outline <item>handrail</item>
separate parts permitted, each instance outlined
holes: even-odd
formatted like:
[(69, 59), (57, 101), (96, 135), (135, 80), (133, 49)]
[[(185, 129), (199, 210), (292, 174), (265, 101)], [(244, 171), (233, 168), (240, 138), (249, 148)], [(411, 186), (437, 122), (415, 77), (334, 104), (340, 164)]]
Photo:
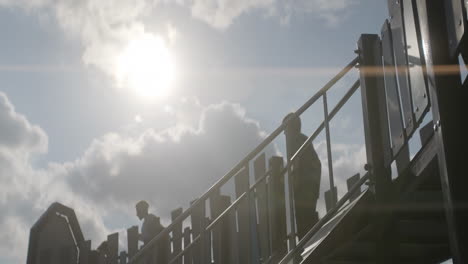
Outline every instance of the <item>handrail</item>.
[[(271, 173), (271, 171), (267, 171), (263, 176), (256, 180), (256, 182), (250, 187), (248, 191), (246, 191), (241, 195), (228, 207), (206, 227), (204, 231), (210, 231), (213, 227), (217, 225), (220, 220), (228, 213), (233, 209), (237, 207), (237, 206), (242, 200), (246, 198), (248, 194), (247, 192), (249, 192), (256, 188), (257, 185), (265, 180)], [(181, 257), (188, 248), (184, 248), (181, 252), (170, 261), (170, 263), (174, 262), (176, 259)], [(195, 243), (195, 240), (189, 244), (190, 246)]]
[(359, 57), (356, 57), (326, 84), (312, 97), (298, 109), (295, 113), (295, 114), (299, 116), (300, 115), (306, 110), (327, 91), (334, 85), (348, 72), (359, 62)]
[[(168, 235), (175, 226), (189, 216), (194, 209), (207, 199), (208, 199), (211, 194), (234, 176), (251, 160), (257, 155), (281, 133), (285, 129), (285, 124), (283, 122), (253, 150), (248, 154), (239, 162), (226, 174), (222, 177), (214, 184), (199, 198), (187, 209), (179, 215), (176, 219), (157, 235), (152, 239), (140, 250), (132, 257), (128, 263), (131, 264), (135, 263), (149, 250), (154, 247), (158, 240), (164, 236)], [(358, 63), (360, 57), (356, 57), (328, 82), (294, 113), (299, 116), (304, 112), (335, 84)]]
[(248, 194), (247, 192), (250, 192), (250, 190), (245, 192), (238, 198), (227, 208), (208, 225), (204, 231), (209, 231), (216, 226), (223, 217), (233, 209), (236, 208), (239, 203), (246, 198)]
[[(358, 80), (357, 80), (342, 98), (328, 115), (328, 121), (330, 121), (337, 113), (342, 107), (349, 99), (354, 93), (360, 85), (360, 81)], [(325, 121), (323, 121), (316, 130), (301, 146), (291, 158), (291, 161), (296, 160), (297, 156), (301, 155), (304, 150), (308, 144), (310, 144), (320, 133), (324, 128), (325, 126)]]
[[(213, 227), (228, 213), (234, 208), (235, 208), (240, 201), (247, 197), (247, 193), (255, 189), (258, 184), (266, 179), (266, 177), (270, 175), (272, 171), (268, 170), (270, 171), (265, 172), (263, 176), (256, 180), (254, 184), (250, 186), (249, 190), (245, 192), (240, 196), (227, 208), (215, 219), (206, 227), (205, 231), (209, 231)], [(332, 120), (337, 113), (356, 91), (360, 84), (358, 79), (345, 94), (337, 104), (328, 115), (327, 118), (328, 121)], [(281, 170), (280, 175), (284, 175), (290, 167), (292, 163), (301, 153), (305, 148), (309, 142), (313, 141), (316, 137), (324, 128), (324, 123), (322, 123), (316, 130), (301, 146), (292, 157), (290, 161), (286, 166), (286, 167)], [(186, 250), (184, 249), (176, 256), (170, 261), (173, 262), (177, 258), (181, 257)], [(195, 241), (189, 244), (192, 245)]]
[[(298, 156), (302, 154), (302, 152), (306, 149), (307, 145), (315, 139), (325, 127), (324, 122), (322, 122), (322, 123), (315, 131), (312, 135), (307, 138), (307, 139), (300, 147), (291, 158), (289, 163), (283, 169), (280, 174), (284, 174), (288, 170), (294, 160), (295, 161), (298, 157)], [(328, 121), (332, 120), (337, 113), (342, 107), (349, 99), (354, 93), (360, 85), (360, 83), (358, 79), (343, 97), (337, 104), (333, 109), (328, 116)]]
[(199, 235), (195, 238), (194, 238), (192, 242), (184, 248), (184, 250), (180, 252), (175, 256), (172, 259), (169, 263), (170, 264), (174, 263), (175, 262), (181, 257), (186, 254), (186, 250), (187, 251), (190, 249), (197, 243), (201, 236)]

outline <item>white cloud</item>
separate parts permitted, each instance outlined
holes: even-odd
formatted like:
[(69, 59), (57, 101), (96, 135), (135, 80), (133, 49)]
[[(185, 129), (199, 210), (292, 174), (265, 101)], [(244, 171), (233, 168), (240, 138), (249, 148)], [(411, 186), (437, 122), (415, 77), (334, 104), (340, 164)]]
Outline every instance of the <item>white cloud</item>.
[(267, 17), (276, 16), (280, 18), (283, 23), (288, 23), (291, 17), (298, 15), (312, 15), (324, 20), (330, 25), (335, 25), (344, 20), (343, 15), (348, 8), (356, 4), (360, 0), (194, 0), (191, 8), (192, 16), (202, 20), (216, 28), (224, 29), (230, 26), (236, 18), (244, 14), (255, 10), (263, 12)]
[(55, 21), (67, 36), (73, 39), (77, 39), (82, 45), (83, 49), (82, 59), (84, 64), (95, 67), (109, 76), (114, 82), (114, 87), (129, 88), (119, 79), (119, 59), (131, 41), (142, 39), (163, 39), (165, 45), (175, 38), (176, 29), (169, 25), (166, 31), (158, 32), (148, 32), (143, 22), (160, 1), (154, 0), (121, 0), (117, 1), (111, 0), (36, 0), (32, 1), (26, 0), (15, 1), (5, 0), (0, 0), (0, 6), (20, 7), (41, 17), (49, 17), (48, 21)]
[(289, 23), (292, 17), (299, 15), (310, 15), (315, 16), (326, 22), (328, 25), (335, 26), (344, 21), (349, 8), (359, 3), (360, 0), (285, 0), (280, 2), (283, 4), (278, 8), (278, 12), (280, 12), (282, 21), (284, 23)]
[(235, 0), (237, 1), (229, 0), (195, 0), (192, 5), (191, 10), (193, 16), (202, 20), (216, 28), (224, 29), (231, 25), (231, 24), (235, 18), (254, 9), (272, 9), (275, 0)]
[(6, 150), (18, 152), (19, 151), (24, 153), (22, 154), (28, 154), (28, 151), (35, 152), (43, 152), (47, 150), (47, 137), (42, 129), (29, 123), (23, 115), (16, 113), (14, 107), (9, 101), (5, 94), (0, 92), (0, 122), (1, 126), (0, 141), (0, 151), (6, 151)]
[[(16, 112), (6, 96), (0, 93), (0, 106), (7, 114), (0, 119), (0, 128), (7, 129), (16, 128), (16, 133), (23, 136), (19, 138), (2, 138), (2, 151), (0, 151), (0, 211), (4, 212), (0, 218), (0, 254), (17, 262), (23, 262), (26, 255), (29, 228), (52, 202), (57, 201), (74, 208), (87, 239), (92, 239), (94, 247), (110, 233), (138, 223), (134, 213), (134, 203), (144, 198), (152, 204), (151, 210), (165, 219), (169, 218), (169, 212), (180, 206), (187, 207), (189, 202), (200, 195), (264, 138), (264, 133), (256, 121), (249, 119), (241, 106), (226, 102), (214, 105), (204, 106), (194, 99), (184, 100), (185, 108), (175, 107), (172, 113), (176, 121), (175, 125), (160, 132), (150, 128), (131, 136), (123, 134), (110, 133), (94, 140), (83, 155), (74, 161), (50, 164), (44, 169), (33, 168), (30, 158), (46, 150), (46, 134), (40, 127), (32, 125), (27, 119)], [(333, 149), (335, 180), (342, 195), (346, 189), (345, 179), (362, 170), (365, 158), (365, 151), (362, 145), (351, 145), (335, 143)], [(326, 158), (326, 148), (324, 142), (320, 142), (315, 145), (322, 162), (322, 193), (328, 189), (328, 178)], [(131, 219), (117, 229), (115, 224), (104, 220), (117, 218)], [(322, 199), (318, 206), (323, 212), (324, 204)], [(24, 155), (15, 155), (19, 148)]]
[[(152, 211), (167, 219), (171, 210), (181, 206), (186, 206), (225, 173), (255, 145), (264, 137), (258, 123), (248, 118), (241, 106), (225, 102), (216, 105), (202, 106), (197, 101), (186, 101), (188, 109), (200, 109), (199, 114), (188, 119), (180, 119), (177, 130), (173, 128), (160, 131), (146, 129), (137, 136), (110, 133), (94, 140), (84, 154), (79, 158), (71, 162), (50, 164), (44, 169), (33, 168), (29, 159), (37, 153), (37, 144), (26, 144), (21, 142), (30, 142), (36, 132), (42, 138), (33, 142), (43, 142), (46, 138), (45, 133), (16, 112), (6, 96), (1, 93), (0, 107), (7, 110), (10, 114), (0, 120), (0, 127), (7, 129), (7, 125), (15, 124), (14, 120), (21, 120), (22, 125), (15, 131), (24, 136), (20, 139), (5, 138), (0, 156), (0, 254), (6, 258), (11, 258), (23, 263), (26, 256), (29, 228), (52, 202), (57, 201), (74, 208), (87, 239), (92, 239), (94, 247), (112, 231), (116, 231), (115, 224), (104, 221), (119, 216), (135, 220), (120, 228), (125, 228), (138, 222), (134, 214), (134, 205), (137, 200), (147, 199), (152, 206)], [(14, 155), (17, 146), (22, 146), (23, 156)], [(183, 124), (181, 120), (188, 120), (188, 124)], [(35, 133), (29, 132), (34, 127)]]
[(0, 6), (21, 8), (42, 17), (50, 17), (49, 21), (56, 21), (58, 25), (66, 35), (79, 41), (84, 48), (82, 57), (84, 64), (96, 67), (116, 81), (118, 77), (116, 66), (119, 55), (123, 52), (131, 40), (149, 38), (164, 39), (170, 50), (172, 42), (176, 41), (177, 27), (170, 21), (165, 21), (166, 25), (158, 25), (159, 33), (148, 29), (148, 23), (158, 10), (168, 6), (177, 6), (190, 10), (192, 16), (218, 29), (226, 29), (239, 17), (252, 11), (257, 10), (266, 17), (274, 17), (282, 21), (288, 21), (295, 16), (314, 16), (331, 24), (336, 24), (342, 21), (350, 7), (360, 0), (185, 0), (170, 1), (166, 0), (71, 0), (0, 0)]
[(241, 159), (251, 147), (261, 140), (261, 131), (258, 123), (248, 119), (240, 106), (226, 103), (205, 107), (202, 111), (197, 129), (189, 129), (183, 126), (180, 130), (170, 129), (160, 132), (149, 129), (137, 137), (131, 138), (116, 134), (109, 134), (94, 141), (83, 156), (66, 169), (65, 173), (68, 181), (76, 193), (80, 193), (102, 204), (112, 204), (116, 202), (133, 213), (133, 203), (138, 200), (145, 199), (155, 205), (156, 211), (165, 215), (171, 210), (182, 205), (188, 205), (188, 201), (197, 197), (222, 175), (227, 172), (233, 163)]

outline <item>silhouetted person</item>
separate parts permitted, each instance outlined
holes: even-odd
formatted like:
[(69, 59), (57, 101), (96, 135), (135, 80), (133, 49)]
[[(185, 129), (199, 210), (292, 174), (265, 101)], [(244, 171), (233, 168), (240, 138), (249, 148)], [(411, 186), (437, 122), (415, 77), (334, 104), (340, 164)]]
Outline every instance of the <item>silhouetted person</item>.
[[(139, 219), (143, 221), (141, 229), (141, 234), (139, 234), (139, 240), (143, 241), (144, 245), (146, 245), (156, 236), (163, 230), (164, 230), (164, 226), (161, 225), (159, 217), (156, 216), (148, 212), (149, 204), (145, 201), (141, 201), (136, 204), (136, 212)], [(163, 264), (167, 264), (169, 260), (168, 259), (170, 249), (169, 248), (169, 235), (167, 234), (155, 244), (154, 249), (150, 250), (152, 253), (148, 254), (146, 260), (147, 264), (152, 263)]]
[[(315, 150), (311, 142), (305, 148), (301, 155), (293, 162), (291, 172), (293, 181), (294, 199), (295, 210), (297, 230), (297, 234), (300, 239), (318, 222), (318, 214), (316, 211), (316, 205), (319, 197), (321, 174), (321, 163)], [(291, 158), (304, 143), (307, 139), (307, 136), (301, 133), (301, 122), (299, 117), (293, 113), (289, 113), (283, 120), (285, 127), (286, 145), (288, 158)]]

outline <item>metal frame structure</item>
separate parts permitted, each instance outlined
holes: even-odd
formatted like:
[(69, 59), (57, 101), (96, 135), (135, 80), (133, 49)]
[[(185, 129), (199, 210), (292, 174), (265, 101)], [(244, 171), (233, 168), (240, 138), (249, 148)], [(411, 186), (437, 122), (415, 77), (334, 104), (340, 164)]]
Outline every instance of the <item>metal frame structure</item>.
[[(458, 54), (465, 55), (464, 44), (464, 27), (466, 23), (466, 7), (461, 0), (440, 1), (389, 0), (390, 20), (383, 25), (382, 40), (376, 35), (362, 35), (358, 43), (359, 57), (355, 59), (301, 107), (295, 112), (299, 116), (322, 97), (323, 102), (324, 120), (319, 127), (289, 160), (279, 175), (290, 174), (291, 165), (304, 150), (306, 145), (313, 141), (324, 128), (326, 136), (330, 192), (335, 197), (330, 131), (329, 122), (360, 85), (361, 87), (368, 168), (369, 173), (359, 180), (347, 194), (338, 201), (332, 201), (334, 206), (310, 231), (303, 239), (296, 244), (292, 193), (293, 189), (289, 187), (290, 203), (289, 218), (291, 232), (288, 236), (290, 250), (279, 263), (287, 263), (297, 254), (317, 230), (369, 179), (378, 203), (383, 207), (394, 200), (394, 193), (391, 175), (391, 163), (396, 160), (399, 172), (405, 171), (410, 161), (409, 156), (408, 141), (419, 126), (430, 107), (434, 119), (438, 162), (442, 181), (447, 219), (450, 230), (450, 240), (455, 264), (468, 262), (467, 252), (461, 249), (463, 245), (468, 245), (468, 229), (464, 223), (468, 223), (468, 215), (465, 204), (468, 200), (467, 194), (464, 190), (468, 180), (463, 175), (461, 158), (463, 154), (462, 149), (466, 149), (459, 120), (456, 116), (463, 112), (463, 104), (467, 99), (467, 88), (461, 86), (460, 73), (456, 69)], [(332, 111), (328, 113), (327, 91), (359, 62), (360, 80), (356, 82)], [(222, 178), (199, 199), (196, 203), (204, 203), (214, 190), (218, 189), (239, 171), (243, 168), (285, 129), (283, 123), (244, 159)], [(385, 226), (384, 220), (389, 216), (384, 212), (377, 215), (376, 222), (382, 221), (382, 240), (386, 245), (377, 246), (377, 259), (382, 263), (391, 263), (391, 227)], [(202, 233), (207, 232), (232, 210), (236, 209), (241, 200), (249, 198), (257, 185), (267, 180), (272, 171), (268, 171), (209, 225)], [(440, 74), (441, 65), (448, 65), (455, 71), (450, 74)], [(192, 206), (178, 218), (175, 223), (189, 216)], [(145, 251), (144, 249), (130, 262), (134, 264)]]
[[(200, 206), (204, 206), (207, 200), (232, 178), (238, 176), (240, 171), (244, 170), (248, 171), (248, 164), (269, 144), (284, 131), (285, 125), (283, 123), (229, 172), (216, 183), (187, 209), (174, 219), (172, 223), (152, 240), (148, 244), (132, 257), (129, 263), (138, 263), (144, 256), (157, 242), (162, 237), (169, 234), (178, 225), (186, 219)], [(332, 110), (328, 113), (326, 92), (335, 84), (357, 64), (359, 58), (355, 58), (309, 100), (294, 113), (299, 116), (322, 97), (324, 104), (324, 111), (325, 115), (324, 120), (315, 131), (304, 143), (290, 159), (285, 166), (279, 173), (280, 177), (290, 171), (292, 164), (303, 152), (308, 144), (310, 144), (325, 128), (327, 135), (327, 151), (330, 162), (331, 161), (331, 149), (329, 130), (329, 123), (332, 119), (355, 92), (359, 87), (359, 81), (356, 81)], [(189, 250), (193, 250), (195, 243), (200, 243), (201, 247), (205, 246), (204, 239), (213, 228), (220, 223), (223, 218), (234, 210), (238, 210), (240, 205), (247, 199), (247, 204), (251, 204), (250, 200), (256, 187), (260, 184), (264, 183), (273, 172), (269, 170), (261, 177), (260, 177), (242, 193), (237, 198), (230, 206), (214, 219), (206, 226), (201, 226), (201, 230), (199, 235), (193, 238), (192, 242), (188, 245), (171, 260), (170, 263), (175, 263)], [(299, 247), (304, 245), (314, 232), (310, 232), (296, 245), (296, 237), (294, 225), (295, 221), (294, 211), (290, 210), (291, 233), (288, 235), (290, 243), (290, 251), (281, 262), (281, 264), (294, 255)], [(353, 187), (351, 191), (347, 194), (327, 213), (327, 217), (321, 219), (317, 225), (323, 224), (325, 220), (329, 217), (348, 201), (353, 194), (353, 191), (359, 189), (367, 179), (366, 175)], [(207, 254), (202, 254), (200, 261), (205, 264), (209, 256)], [(248, 175), (243, 175), (243, 181), (248, 184)], [(330, 163), (329, 169), (330, 177), (333, 177), (331, 162)], [(270, 258), (262, 263), (269, 263), (274, 259), (270, 255)], [(249, 250), (247, 255), (251, 255), (252, 251), (251, 247), (245, 247)], [(292, 191), (289, 194), (289, 201), (293, 200)], [(253, 261), (250, 256), (247, 261), (249, 262)], [(248, 215), (245, 217), (250, 220), (251, 216)], [(333, 185), (333, 178), (329, 181)], [(201, 253), (207, 251), (201, 249)], [(252, 209), (248, 211), (252, 214)], [(250, 244), (250, 240), (245, 242)], [(246, 232), (250, 235), (251, 232)]]

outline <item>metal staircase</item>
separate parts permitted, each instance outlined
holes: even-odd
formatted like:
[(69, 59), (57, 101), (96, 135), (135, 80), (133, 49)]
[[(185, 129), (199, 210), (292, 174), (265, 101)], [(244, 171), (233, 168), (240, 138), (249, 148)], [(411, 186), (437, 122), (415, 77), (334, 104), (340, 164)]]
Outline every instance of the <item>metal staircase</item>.
[[(449, 235), (445, 216), (440, 178), (438, 173), (437, 162), (434, 154), (421, 172), (417, 175), (413, 174), (418, 162), (430, 155), (434, 144), (432, 137), (427, 144), (413, 160), (404, 180), (402, 178), (394, 183), (398, 195), (388, 208), (381, 208), (376, 202), (373, 194), (369, 191), (363, 196), (354, 210), (354, 215), (350, 215), (342, 225), (334, 229), (336, 236), (331, 240), (315, 248), (309, 252), (304, 263), (377, 263), (377, 250), (376, 246), (381, 232), (387, 232), (387, 237), (389, 241), (387, 252), (389, 263), (439, 263), (450, 258), (451, 254), (449, 243)], [(376, 225), (372, 219), (382, 210), (388, 211), (388, 217), (383, 225)]]
[[(163, 236), (170, 234), (173, 242), (180, 238), (175, 236), (183, 226), (191, 230), (179, 251), (172, 253), (171, 263), (328, 263), (332, 264), (373, 263), (439, 263), (451, 257), (455, 263), (468, 263), (468, 211), (465, 205), (468, 201), (467, 180), (460, 157), (465, 156), (466, 143), (459, 128), (460, 111), (468, 100), (466, 87), (461, 87), (460, 71), (442, 72), (440, 65), (450, 65), (451, 69), (457, 69), (457, 56), (468, 57), (465, 38), (466, 12), (465, 1), (389, 0), (390, 19), (385, 21), (381, 35), (362, 35), (358, 44), (358, 56), (301, 107), (295, 112), (299, 116), (321, 99), (324, 106), (324, 121), (285, 165), (280, 157), (270, 158), (268, 168), (255, 174), (255, 182), (249, 182), (251, 168), (264, 159), (263, 152), (284, 130), (283, 123), (231, 170), (174, 219), (170, 225), (130, 259), (129, 263), (145, 263), (145, 257)], [(292, 163), (303, 151), (307, 143), (312, 142), (323, 130), (330, 135), (329, 122), (360, 87), (367, 155), (367, 174), (360, 178), (343, 197), (338, 197), (335, 186), (330, 186), (331, 207), (300, 241), (296, 238), (294, 211), (287, 209), (286, 203), (292, 201), (284, 193)], [(360, 80), (356, 81), (330, 112), (327, 108), (327, 92), (347, 73), (356, 66), (359, 70)], [(410, 157), (408, 143), (420, 127), (428, 112), (435, 121), (421, 130), (422, 146), (414, 157)], [(234, 182), (236, 195), (234, 202), (220, 194), (220, 189), (229, 182)], [(397, 177), (391, 178), (391, 164), (398, 168)], [(326, 137), (328, 156), (331, 163), (330, 137)], [(262, 214), (259, 208), (265, 200), (267, 209)], [(207, 204), (211, 205), (209, 215)], [(333, 175), (331, 165), (329, 175)]]

